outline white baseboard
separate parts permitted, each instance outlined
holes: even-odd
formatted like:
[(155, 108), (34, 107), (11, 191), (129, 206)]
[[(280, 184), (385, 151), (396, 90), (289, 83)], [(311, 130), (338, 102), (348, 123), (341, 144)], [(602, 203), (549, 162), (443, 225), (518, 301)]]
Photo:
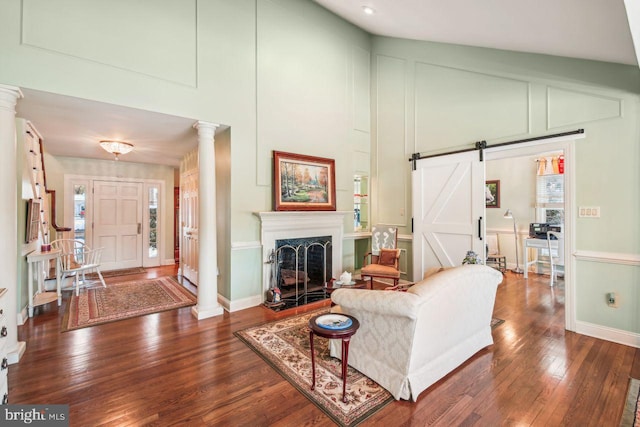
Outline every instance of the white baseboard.
[(24, 308), (17, 313), (17, 325), (19, 326), (24, 325), (24, 324), (28, 318), (28, 309), (26, 305)]
[(162, 261), (162, 265), (175, 265), (175, 259), (166, 259)]
[(258, 295), (249, 297), (243, 299), (231, 301), (224, 297), (219, 295), (218, 299), (223, 308), (229, 312), (233, 312), (261, 305), (263, 301), (262, 296)]
[(637, 348), (640, 348), (640, 334), (630, 332), (582, 321), (576, 321), (576, 332), (585, 335)]

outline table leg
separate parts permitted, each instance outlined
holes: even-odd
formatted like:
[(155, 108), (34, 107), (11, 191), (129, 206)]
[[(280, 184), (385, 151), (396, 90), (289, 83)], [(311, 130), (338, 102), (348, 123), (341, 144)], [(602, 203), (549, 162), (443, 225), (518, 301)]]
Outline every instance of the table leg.
[(311, 390), (315, 390), (315, 381), (316, 377), (315, 370), (315, 366), (314, 345), (314, 334), (312, 330), (310, 330), (310, 346), (311, 354), (312, 374), (312, 381)]
[(34, 312), (33, 305), (33, 270), (35, 263), (31, 262), (32, 263), (28, 263), (28, 317), (33, 317), (33, 310)]
[(343, 338), (342, 343), (342, 368), (343, 390), (343, 402), (347, 404), (346, 393), (347, 370), (348, 368), (348, 354), (349, 348), (350, 338)]
[(528, 270), (529, 264), (528, 255), (527, 242), (527, 238), (523, 239), (523, 252), (524, 268), (523, 277), (524, 279), (528, 279)]
[(62, 269), (60, 256), (59, 256), (57, 257), (56, 258), (56, 288), (58, 300), (58, 306), (61, 306), (62, 297), (61, 290), (61, 269)]

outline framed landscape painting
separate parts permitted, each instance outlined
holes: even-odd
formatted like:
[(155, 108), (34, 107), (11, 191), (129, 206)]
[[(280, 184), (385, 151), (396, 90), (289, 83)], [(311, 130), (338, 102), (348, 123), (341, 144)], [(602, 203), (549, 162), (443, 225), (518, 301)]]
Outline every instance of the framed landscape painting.
[(486, 208), (500, 208), (500, 180), (487, 180), (486, 183), (485, 192), (485, 196)]
[(331, 159), (274, 151), (274, 181), (273, 185), (274, 199), (274, 210), (279, 211), (336, 211), (335, 188), (335, 161)]

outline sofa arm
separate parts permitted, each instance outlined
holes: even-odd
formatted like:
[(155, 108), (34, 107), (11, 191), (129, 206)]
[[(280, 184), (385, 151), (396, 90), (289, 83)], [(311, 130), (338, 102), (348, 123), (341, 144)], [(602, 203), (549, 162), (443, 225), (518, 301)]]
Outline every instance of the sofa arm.
[(382, 290), (338, 289), (331, 294), (332, 302), (345, 308), (351, 310), (362, 311), (415, 319), (417, 316), (422, 300), (419, 296), (404, 292), (386, 291)]

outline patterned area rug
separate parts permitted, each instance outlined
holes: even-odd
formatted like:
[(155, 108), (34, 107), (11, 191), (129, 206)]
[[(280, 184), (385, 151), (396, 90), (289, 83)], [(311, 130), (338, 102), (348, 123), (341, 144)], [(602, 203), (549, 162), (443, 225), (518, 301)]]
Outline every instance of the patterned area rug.
[(236, 332), (235, 335), (244, 342), (311, 401), (328, 415), (333, 421), (342, 426), (352, 426), (361, 422), (393, 400), (391, 394), (355, 369), (349, 367), (347, 377), (347, 403), (342, 403), (342, 381), (340, 377), (341, 367), (340, 361), (329, 356), (328, 340), (317, 336), (313, 339), (316, 352), (316, 387), (314, 391), (310, 391), (311, 381), (311, 365), (309, 341), (308, 320), (326, 309), (284, 319)]
[(79, 296), (73, 294), (67, 305), (67, 309), (62, 324), (62, 332), (106, 323), (143, 315), (184, 307), (195, 305), (196, 297), (187, 290), (172, 277), (161, 277), (153, 279), (138, 280), (106, 285), (108, 287), (98, 287), (81, 291)]
[(622, 418), (620, 423), (620, 427), (640, 427), (640, 380), (636, 379), (630, 378), (627, 397), (624, 408)]

